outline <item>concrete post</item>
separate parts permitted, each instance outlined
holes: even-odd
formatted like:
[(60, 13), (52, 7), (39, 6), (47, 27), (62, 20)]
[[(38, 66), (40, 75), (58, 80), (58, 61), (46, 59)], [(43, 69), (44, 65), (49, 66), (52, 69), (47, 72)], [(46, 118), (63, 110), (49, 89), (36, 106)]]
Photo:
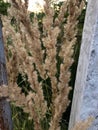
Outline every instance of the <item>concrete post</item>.
[[(5, 97), (0, 97), (0, 130), (12, 130), (13, 129), (12, 126), (11, 111), (10, 105), (8, 101), (7, 101)], [(7, 80), (6, 65), (4, 51), (3, 39), (2, 32), (2, 24), (0, 19), (0, 87), (3, 85), (7, 85)]]
[(73, 98), (72, 107), (71, 113), (69, 126), (69, 130), (71, 130), (75, 124), (75, 123), (86, 119), (90, 116), (94, 117), (95, 119), (92, 125), (89, 129), (90, 130), (98, 130), (98, 0), (89, 0), (88, 3), (86, 14), (86, 15), (83, 32), (81, 48), (80, 53), (79, 61), (77, 70), (77, 74), (76, 78), (74, 94)]

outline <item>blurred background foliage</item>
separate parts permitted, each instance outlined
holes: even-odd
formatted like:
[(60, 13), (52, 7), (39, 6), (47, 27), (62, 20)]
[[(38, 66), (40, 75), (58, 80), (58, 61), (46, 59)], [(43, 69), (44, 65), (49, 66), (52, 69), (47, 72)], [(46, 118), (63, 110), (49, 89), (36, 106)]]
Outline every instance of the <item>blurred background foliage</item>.
[[(79, 21), (78, 25), (77, 42), (74, 47), (74, 52), (73, 59), (74, 57), (74, 62), (71, 67), (70, 69), (71, 73), (71, 79), (69, 83), (69, 85), (73, 88), (69, 95), (69, 99), (72, 101), (74, 87), (76, 72), (78, 61), (79, 53), (81, 44), (81, 40), (83, 28), (84, 21), (86, 9), (85, 7), (78, 19)], [(12, 113), (13, 124), (14, 126), (14, 130), (34, 130), (33, 127), (33, 120), (30, 120), (28, 119), (29, 115), (23, 112), (22, 108), (17, 107), (16, 108), (15, 103), (11, 103)], [(26, 74), (25, 76), (22, 76), (20, 73), (17, 78), (17, 84), (22, 88), (22, 92), (26, 94), (24, 95), (27, 95), (30, 88)], [(60, 122), (61, 130), (67, 130), (69, 121), (71, 106), (71, 102), (70, 104), (66, 111), (63, 113), (62, 118)], [(51, 88), (47, 86), (51, 86), (50, 83), (50, 79), (48, 78), (44, 81), (43, 82), (43, 90), (45, 98), (45, 101), (46, 99), (49, 107), (51, 100)], [(43, 12), (38, 14), (36, 14), (34, 12), (30, 13), (30, 19), (33, 24), (33, 19), (35, 14), (37, 16), (39, 29), (41, 35), (42, 37), (43, 33), (42, 25), (43, 27), (42, 20), (45, 15)], [(51, 116), (51, 111), (48, 111), (46, 115), (46, 117), (42, 122), (42, 126), (43, 130), (48, 130), (49, 126), (49, 119)], [(0, 0), (0, 14), (7, 15), (7, 10), (10, 5), (9, 3), (4, 3), (3, 0)], [(54, 6), (53, 6), (55, 10), (54, 19), (58, 16), (59, 11), (62, 4), (62, 2), (58, 3), (60, 4), (54, 4)], [(63, 24), (66, 23), (66, 18), (68, 15), (69, 14), (65, 14), (65, 21), (62, 22), (64, 23), (61, 23), (62, 33), (59, 35), (57, 45), (62, 42), (63, 28)], [(59, 67), (62, 61), (61, 60), (57, 54), (57, 64), (58, 74), (56, 75), (58, 78), (59, 74)], [(13, 27), (14, 25), (17, 33), (17, 24), (15, 27), (15, 19), (13, 16), (13, 19), (11, 20), (11, 24)], [(8, 42), (8, 44), (11, 44), (11, 41), (9, 37)], [(39, 74), (39, 82), (43, 80), (43, 78), (42, 80)], [(42, 49), (44, 49), (43, 43), (42, 45)], [(59, 45), (58, 48), (58, 53), (59, 51)]]
[(3, 15), (7, 15), (7, 9), (11, 6), (10, 3), (6, 2), (6, 3), (2, 0), (0, 0), (0, 15), (3, 14)]

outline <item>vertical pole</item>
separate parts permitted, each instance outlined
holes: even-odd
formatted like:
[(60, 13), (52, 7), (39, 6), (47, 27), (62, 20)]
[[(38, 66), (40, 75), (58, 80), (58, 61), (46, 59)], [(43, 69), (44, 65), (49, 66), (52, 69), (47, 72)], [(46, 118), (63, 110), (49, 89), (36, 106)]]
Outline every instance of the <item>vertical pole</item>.
[(70, 118), (69, 129), (70, 130), (73, 128), (76, 123), (82, 120), (85, 120), (90, 116), (94, 117), (95, 119), (92, 125), (89, 129), (90, 130), (98, 130), (98, 0), (88, 0), (88, 3), (86, 15), (83, 32), (82, 41), (80, 52), (79, 61), (77, 70), (77, 74), (75, 83), (75, 87), (73, 99), (72, 106), (71, 114)]
[[(10, 105), (8, 101), (7, 101), (5, 97), (0, 97), (0, 130), (12, 130), (13, 129), (12, 126), (11, 111)], [(3, 37), (2, 34), (2, 23), (0, 18), (0, 87), (3, 85), (8, 85), (7, 78), (6, 65), (4, 51)]]

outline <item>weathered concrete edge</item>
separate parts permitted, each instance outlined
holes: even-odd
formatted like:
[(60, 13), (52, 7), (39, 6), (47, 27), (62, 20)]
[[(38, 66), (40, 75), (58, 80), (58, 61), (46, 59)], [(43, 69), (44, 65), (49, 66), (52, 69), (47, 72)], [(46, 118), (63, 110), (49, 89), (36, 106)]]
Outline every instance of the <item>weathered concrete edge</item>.
[(71, 130), (77, 121), (81, 120), (79, 116), (80, 116), (80, 108), (82, 103), (83, 93), (83, 92), (85, 85), (88, 69), (89, 62), (90, 58), (91, 50), (93, 42), (94, 35), (95, 31), (95, 27), (98, 13), (98, 0), (93, 1), (95, 2), (94, 5), (92, 0), (89, 0), (87, 9), (86, 14), (86, 16), (84, 26), (83, 32), (82, 41), (80, 52), (79, 61), (77, 71), (75, 86), (74, 94), (73, 98), (72, 107), (70, 118), (69, 126), (69, 130)]
[[(11, 111), (10, 104), (6, 99), (5, 97), (0, 97), (0, 130), (13, 130), (12, 120), (11, 117)], [(8, 85), (7, 79), (6, 64), (4, 50), (3, 38), (2, 33), (2, 23), (0, 18), (0, 86), (5, 85), (3, 84)]]
[(6, 65), (5, 57), (4, 50), (3, 38), (2, 31), (2, 23), (0, 18), (0, 85), (4, 84), (7, 85), (8, 81), (7, 83), (7, 78)]

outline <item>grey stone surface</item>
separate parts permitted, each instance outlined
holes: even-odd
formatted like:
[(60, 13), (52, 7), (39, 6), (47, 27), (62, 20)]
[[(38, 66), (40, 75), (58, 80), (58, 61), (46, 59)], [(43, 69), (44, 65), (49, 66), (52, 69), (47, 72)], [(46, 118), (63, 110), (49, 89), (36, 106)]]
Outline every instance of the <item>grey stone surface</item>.
[(3, 35), (2, 37), (2, 30), (1, 32), (2, 28), (2, 24), (0, 19), (0, 62), (5, 63), (5, 56), (4, 58), (5, 54), (4, 56), (4, 51), (3, 38), (2, 39)]
[(98, 0), (89, 0), (86, 14), (85, 22), (83, 31), (82, 42), (80, 53), (79, 61), (77, 70), (77, 74), (76, 78), (74, 94), (72, 106), (71, 116), (70, 117), (69, 130), (71, 130), (76, 122), (86, 119), (90, 116), (96, 117), (92, 125), (89, 129), (90, 130), (98, 130)]
[(5, 84), (7, 85), (7, 78), (6, 65), (5, 57), (4, 50), (3, 38), (2, 31), (2, 23), (0, 19), (0, 85)]
[[(11, 111), (10, 104), (5, 97), (5, 94), (4, 97), (0, 97), (0, 130), (13, 130), (13, 128), (11, 116)], [(1, 18), (0, 21), (0, 87), (5, 84), (6, 86), (8, 84), (7, 79), (6, 64), (5, 60), (4, 47), (3, 39), (2, 34), (2, 29)]]
[(86, 82), (83, 94), (83, 99), (81, 107), (80, 117), (81, 119), (85, 119), (90, 116), (95, 117), (95, 120), (93, 124), (89, 130), (98, 130), (98, 17), (97, 19), (95, 28), (94, 39), (93, 37), (93, 42), (91, 50), (90, 61), (89, 60), (88, 72), (86, 80)]

